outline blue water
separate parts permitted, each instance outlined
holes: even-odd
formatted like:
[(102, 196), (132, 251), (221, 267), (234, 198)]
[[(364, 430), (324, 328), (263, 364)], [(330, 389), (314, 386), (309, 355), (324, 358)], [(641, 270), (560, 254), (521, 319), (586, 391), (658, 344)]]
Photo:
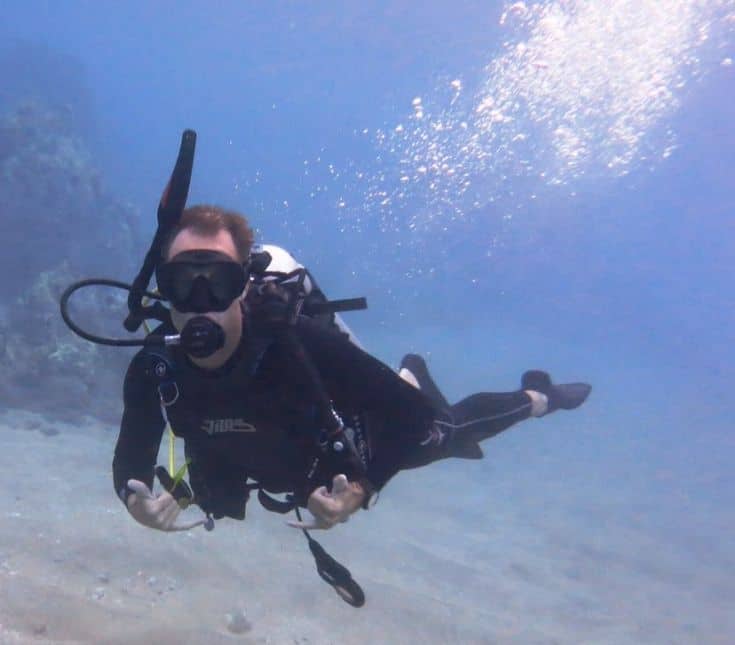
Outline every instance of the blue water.
[[(9, 2), (4, 8), (0, 32), (4, 61), (2, 109), (30, 94), (70, 104), (106, 186), (135, 209), (142, 233), (153, 233), (155, 206), (171, 167), (183, 128), (197, 130), (198, 146), (190, 203), (213, 202), (248, 214), (262, 240), (283, 245), (312, 269), (326, 292), (335, 297), (368, 296), (370, 310), (347, 318), (366, 347), (394, 366), (407, 350), (423, 353), (450, 399), (476, 390), (514, 390), (525, 368), (544, 368), (557, 379), (590, 381), (594, 393), (585, 408), (519, 428), (487, 444), (483, 464), (444, 464), (441, 471), (473, 486), (467, 494), (467, 524), (476, 522), (484, 491), (502, 488), (529, 523), (548, 521), (576, 534), (580, 562), (599, 539), (628, 544), (630, 525), (645, 536), (632, 569), (657, 571), (655, 612), (667, 617), (650, 632), (586, 626), (566, 634), (580, 642), (731, 642), (735, 625), (725, 609), (735, 601), (735, 585), (717, 573), (735, 566), (732, 412), (735, 353), (735, 238), (732, 170), (735, 166), (734, 3), (662, 0), (632, 4), (616, 0), (608, 11), (586, 2), (349, 3), (339, 9), (300, 3), (177, 3)], [(471, 633), (482, 642), (543, 642), (544, 631), (514, 640), (489, 619)], [(684, 586), (692, 617), (676, 622)], [(584, 587), (593, 599), (606, 585), (604, 576)], [(463, 534), (437, 536), (463, 549)], [(493, 506), (489, 503), (480, 524), (493, 526)], [(106, 464), (91, 464), (101, 479), (109, 476)], [(655, 562), (669, 548), (676, 554)]]

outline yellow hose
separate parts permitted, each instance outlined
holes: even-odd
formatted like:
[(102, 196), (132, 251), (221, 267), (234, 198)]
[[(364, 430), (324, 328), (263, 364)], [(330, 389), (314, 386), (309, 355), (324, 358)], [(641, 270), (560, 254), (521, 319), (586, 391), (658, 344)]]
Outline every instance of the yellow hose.
[[(175, 436), (169, 422), (167, 420), (166, 429), (168, 432), (169, 440), (168, 457), (169, 471), (172, 476), (176, 473), (175, 456)], [(150, 334), (151, 330), (147, 321), (143, 322), (146, 334)], [(147, 305), (149, 301), (148, 297), (143, 299), (143, 304)]]

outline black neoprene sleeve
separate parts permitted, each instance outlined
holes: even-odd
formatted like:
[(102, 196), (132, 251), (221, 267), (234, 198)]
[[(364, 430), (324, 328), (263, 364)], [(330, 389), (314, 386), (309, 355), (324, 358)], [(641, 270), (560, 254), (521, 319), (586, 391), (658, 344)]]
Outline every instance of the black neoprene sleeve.
[(124, 382), (124, 410), (112, 465), (115, 493), (126, 502), (126, 484), (129, 479), (138, 479), (152, 488), (154, 476), (154, 469), (165, 424), (159, 405), (156, 388), (145, 373), (140, 353), (130, 363)]

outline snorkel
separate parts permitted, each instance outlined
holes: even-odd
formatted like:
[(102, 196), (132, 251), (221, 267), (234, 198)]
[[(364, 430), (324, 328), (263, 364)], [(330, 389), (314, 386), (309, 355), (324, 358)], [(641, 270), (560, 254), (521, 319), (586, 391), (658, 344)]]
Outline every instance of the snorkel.
[[(185, 130), (182, 135), (180, 147), (173, 171), (160, 199), (157, 212), (157, 229), (139, 272), (131, 284), (107, 279), (88, 279), (75, 282), (64, 291), (60, 299), (61, 316), (71, 330), (84, 339), (97, 344), (113, 346), (136, 346), (157, 347), (179, 345), (188, 353), (196, 357), (207, 357), (224, 345), (224, 333), (217, 323), (203, 316), (198, 316), (187, 323), (180, 334), (165, 335), (149, 334), (143, 339), (114, 339), (92, 334), (78, 326), (69, 316), (68, 303), (71, 295), (79, 289), (91, 286), (113, 287), (129, 291), (127, 303), (129, 313), (122, 325), (130, 332), (136, 332), (146, 320), (154, 319), (164, 323), (170, 320), (170, 310), (162, 304), (161, 294), (148, 291), (149, 283), (161, 259), (162, 247), (169, 234), (179, 221), (185, 207), (191, 180), (197, 134), (192, 130)], [(153, 304), (144, 304), (144, 299), (150, 299)]]
[(167, 236), (180, 219), (185, 207), (191, 180), (196, 142), (196, 133), (192, 130), (185, 130), (182, 135), (180, 147), (176, 162), (169, 181), (162, 194), (157, 211), (158, 226), (141, 268), (131, 286), (128, 298), (129, 314), (122, 325), (130, 332), (137, 331), (145, 319), (167, 320), (168, 312), (159, 301), (147, 307), (143, 302), (143, 297), (161, 257), (161, 250)]

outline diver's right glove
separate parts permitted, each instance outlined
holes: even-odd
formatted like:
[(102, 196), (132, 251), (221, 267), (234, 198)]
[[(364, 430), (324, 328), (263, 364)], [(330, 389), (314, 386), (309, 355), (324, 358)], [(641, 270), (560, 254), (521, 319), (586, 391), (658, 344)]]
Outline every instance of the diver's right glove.
[(150, 528), (168, 532), (189, 530), (206, 523), (206, 520), (200, 520), (183, 524), (177, 524), (176, 519), (183, 508), (169, 492), (164, 491), (157, 498), (145, 483), (131, 478), (127, 483), (127, 487), (131, 493), (128, 497), (126, 503), (128, 510), (135, 520), (141, 524)]

